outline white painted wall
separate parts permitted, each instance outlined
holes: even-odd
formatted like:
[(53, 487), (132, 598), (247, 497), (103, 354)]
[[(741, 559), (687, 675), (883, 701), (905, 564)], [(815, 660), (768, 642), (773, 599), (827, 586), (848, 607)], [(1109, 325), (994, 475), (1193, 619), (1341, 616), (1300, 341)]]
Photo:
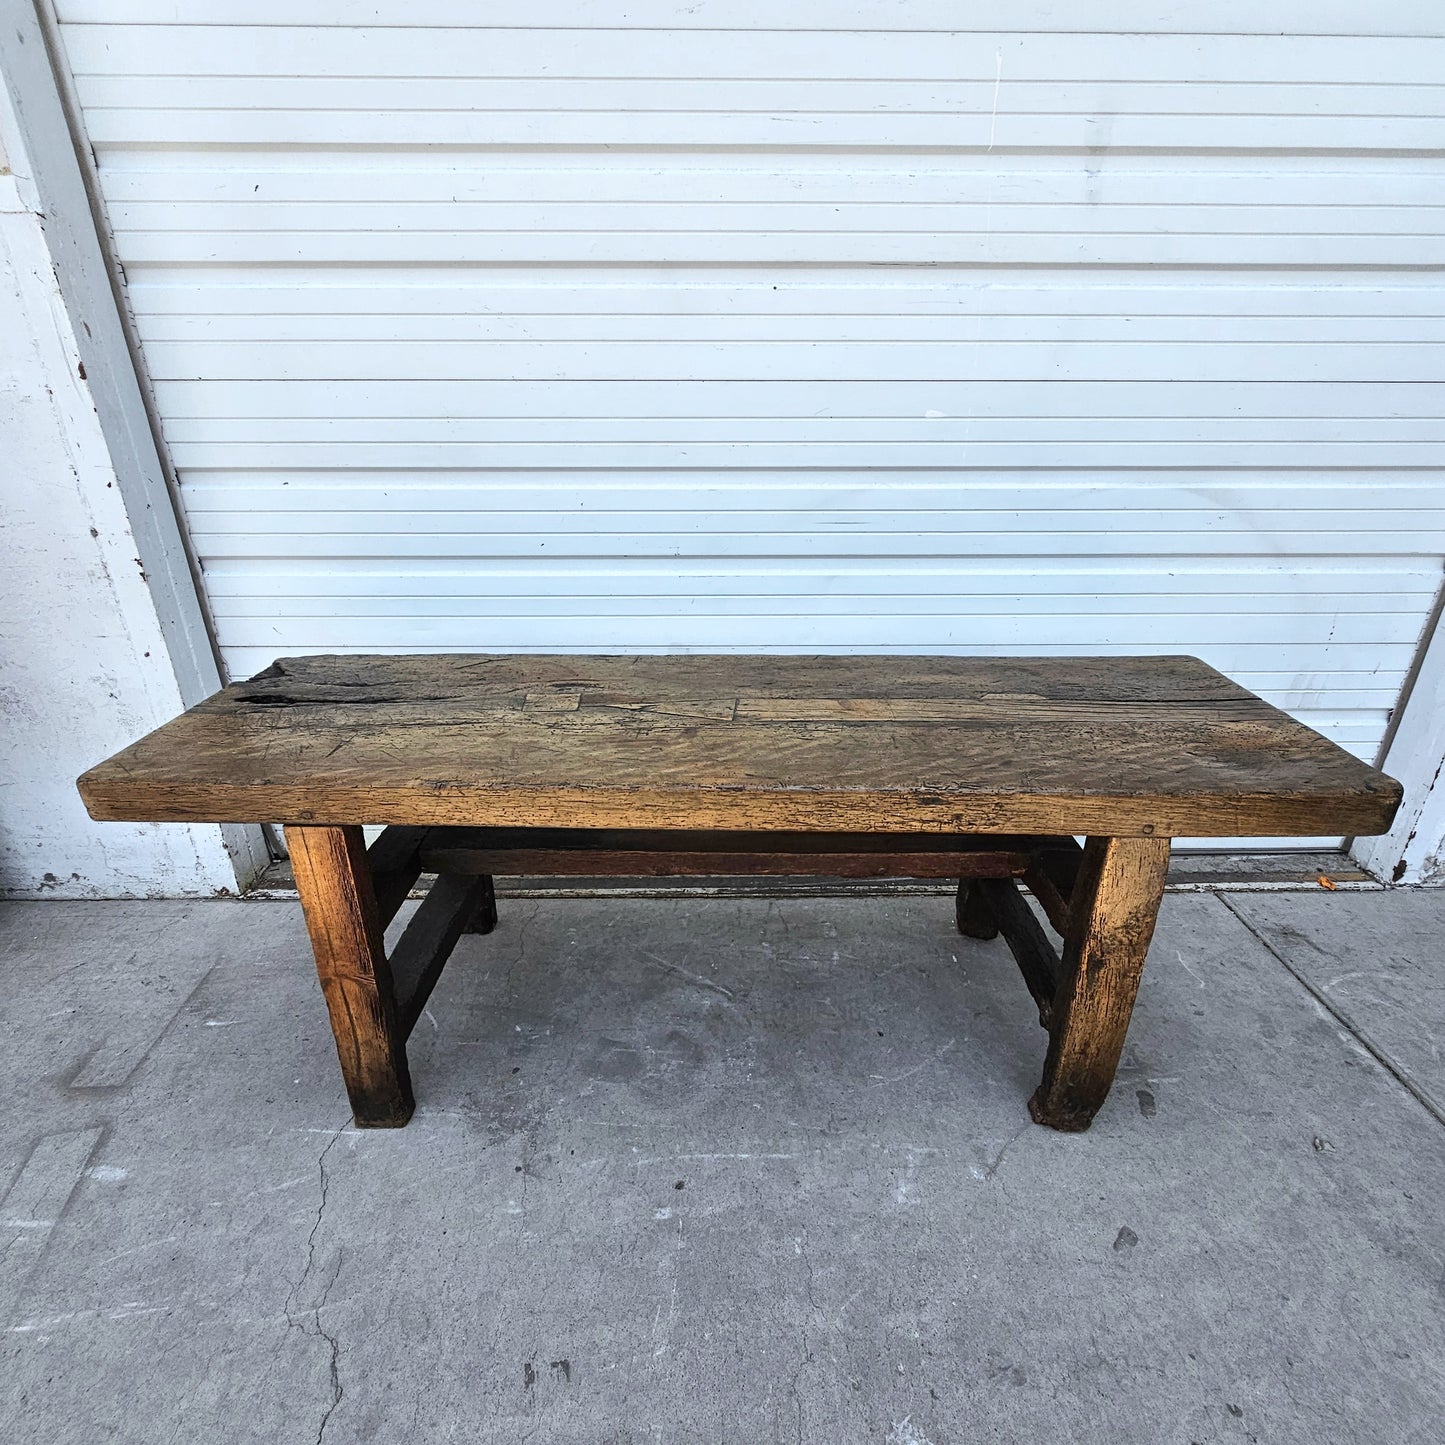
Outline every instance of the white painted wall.
[(73, 785), (80, 772), (182, 710), (182, 697), (89, 385), (79, 376), (80, 357), (57, 281), (13, 113), (0, 90), (0, 145), (8, 161), (0, 171), (0, 633), (0, 896), (89, 897), (203, 895), (237, 888), (237, 876), (219, 828), (95, 823), (88, 818)]
[(1400, 720), (1381, 766), (1403, 783), (1406, 793), (1392, 830), (1383, 836), (1355, 840), (1351, 855), (1382, 881), (1410, 885), (1445, 885), (1445, 615), (1437, 614), (1432, 633), (1420, 658), (1408, 697), (1404, 700)]

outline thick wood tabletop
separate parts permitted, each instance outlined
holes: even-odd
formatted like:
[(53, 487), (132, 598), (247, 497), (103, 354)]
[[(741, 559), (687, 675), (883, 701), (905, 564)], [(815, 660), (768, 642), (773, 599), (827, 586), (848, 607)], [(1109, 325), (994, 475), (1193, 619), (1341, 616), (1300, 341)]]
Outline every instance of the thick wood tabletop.
[(1179, 836), (1370, 834), (1386, 830), (1400, 798), (1400, 785), (1192, 657), (1025, 658), (744, 656), (414, 655), (292, 657), (222, 691), (81, 777), (79, 788), (93, 818), (115, 820), (1083, 834)]

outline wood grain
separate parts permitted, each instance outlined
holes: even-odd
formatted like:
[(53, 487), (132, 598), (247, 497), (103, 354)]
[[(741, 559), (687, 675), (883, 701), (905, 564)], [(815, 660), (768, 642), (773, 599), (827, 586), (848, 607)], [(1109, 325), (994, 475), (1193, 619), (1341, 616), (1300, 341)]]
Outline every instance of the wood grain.
[(415, 1107), (402, 1033), (398, 1027), (391, 974), (360, 826), (291, 826), (286, 829), (287, 844), (356, 1126), (361, 1127), (395, 1127), (406, 1123)]
[(1399, 785), (1192, 657), (1053, 658), (479, 655), (292, 657), (230, 687), (86, 774), (79, 788), (97, 819), (546, 827), (1178, 836), (1370, 834), (1387, 827), (1399, 801)]
[(1064, 975), (1052, 1011), (1049, 1045), (1042, 1082), (1028, 1104), (1034, 1121), (1068, 1132), (1086, 1130), (1108, 1093), (1116, 1071), (1164, 887), (1171, 849), (1168, 839), (1090, 838), (1086, 845), (1072, 905), (1062, 962)]

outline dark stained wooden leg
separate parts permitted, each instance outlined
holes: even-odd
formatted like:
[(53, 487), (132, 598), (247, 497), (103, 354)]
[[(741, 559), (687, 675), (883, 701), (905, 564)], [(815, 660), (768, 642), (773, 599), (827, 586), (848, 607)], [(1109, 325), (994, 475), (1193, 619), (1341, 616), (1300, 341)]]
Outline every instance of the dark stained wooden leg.
[(497, 927), (498, 918), (493, 877), (484, 874), (481, 880), (484, 886), (480, 901), (465, 928), (464, 932), (472, 934), (488, 934)]
[(1074, 1133), (1087, 1129), (1108, 1093), (1116, 1071), (1163, 890), (1171, 852), (1168, 838), (1090, 838), (1087, 843), (1069, 911), (1069, 928), (1062, 957), (1063, 975), (1054, 1007), (1043, 1080), (1028, 1104), (1034, 1121)]
[(956, 922), (959, 933), (976, 939), (989, 940), (997, 937), (1001, 931), (993, 909), (977, 879), (960, 879), (956, 899)]
[(400, 1127), (412, 1116), (414, 1103), (403, 1037), (398, 1027), (392, 980), (361, 827), (349, 826), (287, 826), (286, 839), (356, 1126), (361, 1127)]

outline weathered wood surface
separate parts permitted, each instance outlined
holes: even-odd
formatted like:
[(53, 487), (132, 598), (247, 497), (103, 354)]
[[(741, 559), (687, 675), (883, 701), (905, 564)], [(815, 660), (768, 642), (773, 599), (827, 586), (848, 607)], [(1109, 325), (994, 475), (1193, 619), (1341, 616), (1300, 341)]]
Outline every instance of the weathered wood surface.
[(941, 835), (704, 832), (699, 830), (441, 829), (428, 831), (419, 853), (425, 871), (520, 876), (722, 876), (745, 875), (928, 878), (981, 877), (1007, 878), (1021, 875), (1049, 839), (992, 835), (976, 837)]
[(410, 1119), (414, 1103), (402, 1032), (397, 1019), (394, 988), (361, 827), (293, 826), (286, 829), (287, 844), (355, 1122), (360, 1127), (397, 1127)]
[(769, 830), (1093, 834), (1124, 836), (1375, 833), (1388, 826), (1399, 800), (1399, 785), (1192, 657), (1037, 658), (714, 656), (423, 655), (293, 657), (228, 688), (83, 776), (80, 789), (93, 818), (196, 821)]
[(1170, 853), (1168, 839), (1092, 837), (1087, 841), (1071, 908), (1062, 961), (1062, 980), (1051, 1010), (1049, 1045), (1042, 1082), (1029, 1103), (1035, 1121), (1065, 1131), (1086, 1130), (1109, 1091), (1116, 1071), (1164, 887)]

